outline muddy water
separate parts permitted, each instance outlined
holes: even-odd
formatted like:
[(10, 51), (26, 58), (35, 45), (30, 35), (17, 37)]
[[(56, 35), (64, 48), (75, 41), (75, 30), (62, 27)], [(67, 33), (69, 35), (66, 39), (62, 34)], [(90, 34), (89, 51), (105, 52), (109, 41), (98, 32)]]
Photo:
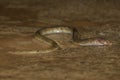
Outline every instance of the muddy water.
[[(104, 0), (103, 2), (99, 1), (93, 0), (93, 2), (85, 1), (80, 1), (75, 0), (75, 1), (70, 0), (66, 2), (62, 0), (40, 1), (42, 0), (36, 1), (31, 1), (33, 0), (27, 1), (28, 0), (22, 1), (11, 1), (4, 0), (0, 6), (0, 80), (36, 80), (40, 79), (45, 80), (84, 80), (118, 80), (120, 75), (120, 49), (119, 51), (120, 45), (120, 19), (118, 2), (114, 1), (115, 2)], [(66, 34), (53, 35), (47, 36), (58, 42), (58, 44), (64, 49), (53, 52), (45, 54), (27, 55), (19, 55), (15, 54), (7, 53), (8, 50), (25, 50), (44, 49), (48, 48), (50, 45), (43, 41), (37, 41), (33, 38), (34, 32), (42, 27), (45, 27), (55, 25), (62, 25), (68, 25), (76, 28), (79, 30), (81, 38), (98, 37), (103, 37), (109, 40), (116, 45), (110, 46), (91, 46), (85, 47), (81, 46), (77, 46), (70, 43), (71, 36)]]

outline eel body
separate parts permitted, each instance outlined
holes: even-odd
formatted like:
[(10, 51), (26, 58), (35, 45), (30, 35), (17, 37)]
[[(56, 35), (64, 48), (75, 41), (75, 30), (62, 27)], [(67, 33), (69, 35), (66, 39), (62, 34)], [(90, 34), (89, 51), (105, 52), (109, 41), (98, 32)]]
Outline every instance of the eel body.
[(48, 27), (40, 29), (39, 30), (35, 32), (34, 37), (35, 39), (39, 40), (43, 39), (42, 40), (46, 41), (46, 42), (51, 44), (52, 45), (48, 48), (44, 50), (37, 50), (23, 51), (18, 51), (12, 52), (11, 50), (11, 53), (22, 54), (33, 54), (44, 53), (48, 53), (54, 51), (58, 49), (61, 49), (59, 45), (53, 40), (47, 37), (46, 36), (46, 35), (53, 34), (61, 34), (59, 33), (71, 34), (72, 38), (72, 43), (76, 45), (85, 46), (91, 46), (95, 45), (93, 46), (107, 45), (111, 45), (113, 44), (109, 41), (101, 38), (96, 38), (98, 37), (94, 38), (82, 39), (81, 40), (78, 34), (79, 32), (77, 29), (66, 26), (57, 26), (55, 27)]

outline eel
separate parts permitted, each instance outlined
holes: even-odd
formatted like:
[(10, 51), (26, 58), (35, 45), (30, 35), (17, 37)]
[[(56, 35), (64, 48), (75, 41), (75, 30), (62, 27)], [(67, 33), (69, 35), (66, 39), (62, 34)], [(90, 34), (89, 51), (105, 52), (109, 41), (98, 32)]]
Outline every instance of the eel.
[(36, 50), (22, 51), (13, 51), (15, 52), (10, 51), (10, 53), (21, 54), (32, 54), (47, 53), (52, 52), (56, 50), (61, 49), (61, 47), (53, 40), (47, 37), (46, 36), (46, 35), (55, 34), (65, 33), (66, 34), (71, 34), (72, 38), (72, 44), (83, 46), (98, 46), (107, 45), (111, 45), (113, 44), (109, 41), (102, 38), (97, 38), (99, 37), (93, 38), (81, 39), (79, 35), (80, 32), (75, 28), (74, 28), (67, 26), (54, 26), (52, 27), (47, 27), (37, 30), (34, 35), (34, 38), (38, 40), (42, 40), (41, 39), (47, 42), (48, 43), (52, 44), (51, 45), (50, 47), (44, 50), (40, 49), (42, 50)]

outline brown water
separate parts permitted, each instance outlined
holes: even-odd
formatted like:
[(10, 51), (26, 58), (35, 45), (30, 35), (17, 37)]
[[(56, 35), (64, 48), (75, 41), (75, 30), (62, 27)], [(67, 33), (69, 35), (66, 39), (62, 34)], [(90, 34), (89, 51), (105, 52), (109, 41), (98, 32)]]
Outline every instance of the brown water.
[[(119, 47), (120, 49), (120, 14), (119, 1), (106, 0), (100, 1), (92, 0), (94, 1), (83, 0), (85, 1), (77, 0), (50, 0), (51, 1), (43, 0), (45, 1), (40, 0), (32, 1), (33, 0), (15, 1), (16, 0), (10, 1), (5, 0), (0, 2), (0, 80), (36, 80), (40, 79), (45, 80), (119, 80), (120, 76), (120, 52)], [(44, 49), (48, 48), (50, 45), (41, 40), (42, 41), (37, 41), (33, 38), (34, 32), (42, 27), (45, 27), (55, 25), (68, 25), (77, 28), (81, 34), (81, 38), (86, 38), (100, 36), (104, 37), (114, 43), (116, 45), (110, 46), (91, 46), (85, 47), (81, 46), (77, 46), (70, 43), (71, 36), (66, 34), (60, 34), (50, 35), (51, 38), (58, 42), (63, 49), (53, 52), (45, 54), (27, 55), (20, 55), (7, 53), (8, 50), (25, 50)]]

